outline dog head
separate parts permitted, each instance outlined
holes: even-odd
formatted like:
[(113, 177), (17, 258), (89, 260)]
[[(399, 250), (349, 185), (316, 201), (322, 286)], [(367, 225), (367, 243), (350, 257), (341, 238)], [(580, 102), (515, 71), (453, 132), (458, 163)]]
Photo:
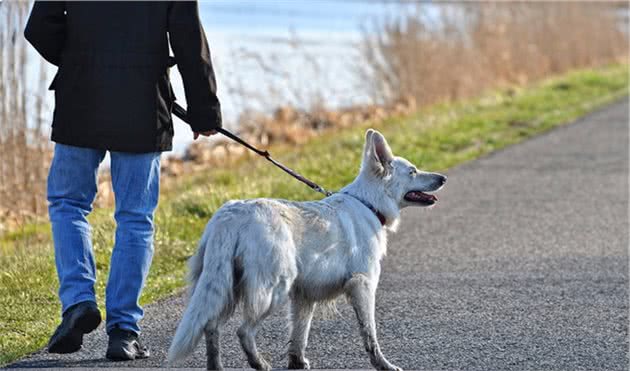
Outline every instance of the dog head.
[(446, 182), (446, 176), (436, 173), (420, 171), (414, 165), (404, 158), (394, 156), (385, 138), (377, 131), (369, 129), (366, 133), (361, 170), (361, 176), (368, 179), (370, 183), (376, 186), (376, 191), (385, 196), (396, 204), (398, 209), (413, 206), (429, 207), (437, 203), (437, 197), (431, 193), (439, 190)]

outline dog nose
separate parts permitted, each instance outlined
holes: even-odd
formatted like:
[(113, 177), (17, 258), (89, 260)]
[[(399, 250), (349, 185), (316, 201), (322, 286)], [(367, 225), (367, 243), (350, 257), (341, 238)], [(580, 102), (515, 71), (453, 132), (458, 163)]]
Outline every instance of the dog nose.
[(443, 175), (440, 176), (440, 181), (442, 185), (446, 183), (447, 179), (447, 177)]

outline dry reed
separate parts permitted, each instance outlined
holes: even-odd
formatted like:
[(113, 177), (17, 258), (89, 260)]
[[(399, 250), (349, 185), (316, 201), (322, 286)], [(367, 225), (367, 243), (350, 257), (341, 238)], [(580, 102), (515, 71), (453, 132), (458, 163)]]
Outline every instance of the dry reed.
[(358, 71), (376, 103), (391, 102), (412, 96), (419, 106), (446, 100), (453, 100), (477, 95), (483, 90), (499, 86), (523, 84), (576, 68), (591, 67), (627, 60), (628, 56), (627, 22), (628, 3), (542, 2), (482, 2), (478, 3), (419, 3), (401, 16), (375, 22), (374, 27), (366, 29), (361, 49), (366, 65)]
[[(44, 97), (46, 74), (45, 66), (41, 62), (35, 70), (38, 76), (34, 79), (28, 75), (33, 73), (33, 68), (29, 69), (28, 46), (22, 35), (25, 20), (31, 3), (23, 1), (5, 1), (0, 3), (0, 230), (12, 226), (7, 224), (21, 220), (26, 216), (41, 214), (45, 211), (45, 183), (47, 163), (50, 159), (50, 146), (43, 130), (45, 113)], [(32, 89), (33, 81), (37, 83), (36, 89)]]

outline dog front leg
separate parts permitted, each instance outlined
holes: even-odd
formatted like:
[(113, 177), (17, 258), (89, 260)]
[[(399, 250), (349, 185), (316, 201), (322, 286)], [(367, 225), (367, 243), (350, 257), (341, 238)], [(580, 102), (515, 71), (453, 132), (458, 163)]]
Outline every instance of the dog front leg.
[(357, 317), (360, 332), (363, 339), (365, 348), (368, 353), (372, 366), (379, 370), (394, 370), (399, 371), (401, 369), (387, 361), (381, 352), (376, 335), (375, 316), (375, 293), (376, 285), (371, 283), (369, 279), (363, 274), (356, 274), (345, 284), (346, 293), (349, 299)]
[(289, 350), (288, 351), (288, 357), (289, 361), (288, 365), (288, 369), (310, 369), (310, 365), (308, 360), (305, 356), (305, 350), (307, 346), (308, 338), (315, 305), (314, 303), (298, 299), (293, 299), (291, 303), (291, 321), (292, 325)]

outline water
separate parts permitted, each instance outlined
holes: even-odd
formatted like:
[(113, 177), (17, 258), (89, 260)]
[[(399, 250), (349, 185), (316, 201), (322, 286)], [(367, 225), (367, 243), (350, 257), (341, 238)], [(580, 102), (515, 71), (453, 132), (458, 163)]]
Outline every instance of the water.
[[(357, 46), (362, 37), (364, 29), (369, 29), (375, 19), (398, 12), (400, 4), (366, 0), (277, 0), (271, 1), (249, 0), (215, 0), (200, 3), (200, 14), (209, 42), (218, 82), (219, 96), (227, 126), (235, 122), (238, 114), (245, 109), (268, 111), (282, 104), (291, 104), (303, 107), (316, 103), (323, 98), (327, 106), (333, 107), (366, 102), (369, 98), (357, 79), (356, 69), (361, 59)], [(177, 120), (174, 150), (180, 153), (190, 141), (192, 135), (188, 126)], [(183, 88), (179, 76), (172, 76), (174, 88), (179, 101), (184, 99)], [(264, 61), (263, 67), (258, 61)]]

